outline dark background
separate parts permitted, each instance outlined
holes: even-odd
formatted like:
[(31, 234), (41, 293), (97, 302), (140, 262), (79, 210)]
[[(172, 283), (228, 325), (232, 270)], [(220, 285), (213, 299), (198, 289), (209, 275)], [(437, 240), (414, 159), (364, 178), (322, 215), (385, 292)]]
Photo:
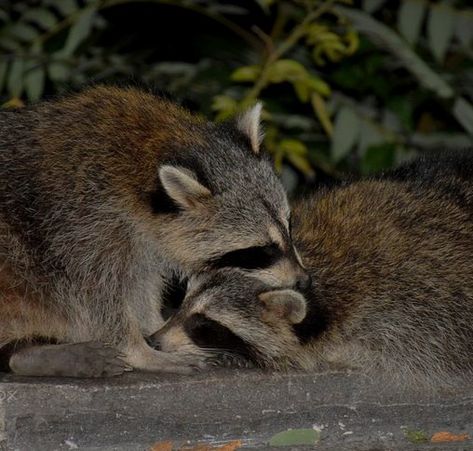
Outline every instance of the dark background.
[(419, 153), (468, 148), (473, 142), (473, 9), (468, 1), (439, 2), (418, 0), (389, 1), (375, 0), (359, 2), (337, 1), (258, 0), (234, 1), (38, 0), (34, 1), (0, 1), (0, 96), (4, 108), (18, 107), (96, 82), (143, 85), (213, 119), (222, 120), (261, 99), (265, 108), (266, 144), (288, 188), (343, 178), (347, 172), (354, 176), (369, 175), (395, 166)]

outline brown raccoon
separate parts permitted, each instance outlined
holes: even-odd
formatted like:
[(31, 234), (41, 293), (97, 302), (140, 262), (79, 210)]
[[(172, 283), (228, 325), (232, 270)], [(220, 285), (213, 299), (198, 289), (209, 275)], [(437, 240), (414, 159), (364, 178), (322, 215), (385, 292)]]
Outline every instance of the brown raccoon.
[[(289, 209), (284, 191), (272, 168), (271, 161), (260, 149), (259, 105), (232, 122), (216, 125), (205, 121), (169, 102), (135, 89), (96, 87), (63, 99), (16, 111), (0, 112), (0, 348), (7, 343), (40, 337), (57, 341), (59, 345), (25, 348), (12, 357), (10, 365), (17, 373), (79, 375), (115, 374), (125, 367), (112, 347), (97, 351), (95, 362), (90, 349), (100, 349), (98, 342), (107, 342), (118, 349), (128, 366), (151, 371), (185, 371), (190, 367), (187, 359), (154, 350), (143, 339), (162, 325), (160, 306), (164, 280), (175, 274), (184, 277), (193, 272), (223, 266), (240, 267), (275, 287), (306, 283), (307, 278), (292, 244), (288, 228)], [(248, 265), (247, 254), (257, 258), (258, 264)], [(71, 368), (70, 361), (81, 362)]]
[(380, 178), (356, 182), (317, 193), (293, 206), (293, 236), (314, 283), (302, 293), (290, 290), (273, 290), (260, 281), (251, 279), (231, 269), (195, 278), (180, 311), (153, 339), (160, 341), (162, 350), (205, 358), (247, 362), (278, 369), (293, 367), (308, 369), (329, 363), (357, 368), (386, 376), (409, 377), (425, 382), (447, 382), (456, 377), (471, 377), (473, 368), (473, 159), (458, 155), (433, 161), (423, 159)]

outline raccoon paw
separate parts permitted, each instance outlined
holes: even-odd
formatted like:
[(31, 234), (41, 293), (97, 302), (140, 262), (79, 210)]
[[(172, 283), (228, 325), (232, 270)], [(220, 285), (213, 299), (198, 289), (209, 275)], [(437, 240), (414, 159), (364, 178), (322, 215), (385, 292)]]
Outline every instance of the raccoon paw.
[(204, 369), (204, 362), (202, 358), (192, 355), (169, 352), (164, 352), (147, 347), (140, 350), (136, 349), (131, 349), (128, 353), (127, 362), (136, 369), (148, 372), (164, 373), (175, 373), (188, 375), (200, 370)]
[(103, 344), (99, 342), (75, 343), (76, 347), (73, 352), (74, 357), (78, 360), (77, 367), (78, 371), (87, 375), (82, 377), (114, 377), (133, 370), (133, 368), (126, 363), (124, 359), (125, 356), (112, 346), (108, 344)]

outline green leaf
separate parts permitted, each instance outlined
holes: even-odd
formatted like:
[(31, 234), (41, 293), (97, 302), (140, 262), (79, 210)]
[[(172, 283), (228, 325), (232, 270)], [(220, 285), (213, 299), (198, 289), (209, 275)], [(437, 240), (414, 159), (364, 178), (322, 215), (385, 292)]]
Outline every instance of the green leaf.
[(35, 23), (39, 25), (46, 30), (48, 30), (54, 26), (58, 22), (54, 14), (48, 10), (43, 8), (32, 8), (28, 9), (22, 17), (22, 20), (31, 22)]
[(292, 82), (306, 78), (310, 75), (302, 64), (294, 60), (288, 59), (282, 59), (273, 63), (268, 70), (268, 80), (273, 83), (280, 83), (286, 81), (292, 81)]
[(327, 109), (327, 106), (323, 98), (317, 93), (313, 93), (311, 97), (311, 103), (315, 113), (321, 124), (328, 136), (333, 136), (333, 125), (331, 121), (330, 116)]
[(382, 23), (377, 21), (364, 12), (351, 8), (337, 6), (333, 9), (338, 13), (346, 17), (360, 33), (365, 34), (373, 43), (384, 51), (387, 50), (398, 59), (401, 64), (416, 77), (422, 86), (435, 92), (435, 94), (442, 98), (451, 98), (454, 93), (453, 88), (438, 74), (427, 65), (397, 33)]
[(274, 0), (256, 0), (256, 1), (266, 14), (267, 13), (268, 13), (272, 4), (276, 1)]
[(372, 13), (379, 9), (385, 2), (387, 0), (363, 0), (362, 5), (363, 10), (364, 10), (368, 13)]
[(74, 0), (46, 0), (44, 5), (49, 5), (53, 6), (58, 9), (63, 16), (67, 16), (73, 13), (78, 10), (78, 5), (76, 1)]
[(457, 120), (470, 135), (473, 136), (473, 105), (463, 98), (459, 97), (455, 102), (453, 108), (453, 113)]
[(269, 446), (291, 446), (314, 445), (318, 443), (320, 439), (320, 432), (316, 430), (312, 429), (293, 429), (278, 433), (271, 438), (269, 442)]
[(415, 444), (423, 443), (427, 443), (429, 440), (429, 438), (425, 432), (421, 430), (412, 430), (408, 429), (404, 432), (408, 441)]
[(455, 34), (464, 49), (468, 51), (471, 50), (473, 43), (473, 10), (465, 10), (461, 11), (457, 11), (457, 17), (455, 27)]
[(8, 13), (4, 10), (0, 9), (0, 21), (8, 22), (10, 18), (9, 17)]
[(378, 145), (385, 142), (388, 139), (382, 133), (379, 128), (375, 124), (371, 122), (363, 119), (360, 123), (360, 132), (358, 146), (360, 156), (363, 155), (368, 148), (372, 146)]
[(306, 145), (302, 142), (298, 140), (294, 139), (282, 139), (279, 145), (284, 154), (288, 155), (295, 154), (301, 156), (306, 156), (308, 152)]
[(229, 118), (234, 115), (237, 109), (237, 101), (229, 96), (223, 95), (218, 95), (213, 98), (212, 106), (212, 110), (219, 112), (216, 118), (218, 120), (224, 120)]
[(0, 41), (0, 48), (4, 49), (8, 51), (16, 53), (20, 53), (22, 50), (22, 46), (20, 42), (15, 37), (5, 36), (7, 35), (2, 35)]
[(432, 53), (438, 62), (442, 63), (450, 44), (454, 32), (455, 18), (454, 11), (447, 3), (441, 3), (431, 5), (430, 13), (427, 25), (427, 31), (429, 46)]
[(324, 96), (329, 96), (331, 93), (331, 88), (326, 82), (319, 78), (314, 76), (310, 76), (310, 77), (307, 81), (308, 85), (311, 89), (314, 93), (315, 92)]
[(278, 166), (281, 166), (283, 156), (305, 175), (312, 178), (315, 174), (308, 158), (308, 150), (305, 144), (301, 141), (294, 139), (283, 139), (278, 145), (276, 151), (276, 155), (278, 158)]
[(401, 5), (398, 15), (398, 29), (403, 37), (413, 46), (417, 43), (421, 31), (422, 25), (426, 10), (426, 2), (423, 0), (404, 0)]
[(231, 80), (239, 82), (248, 82), (256, 80), (261, 71), (260, 67), (257, 65), (247, 66), (241, 67), (235, 70), (231, 75)]
[(82, 42), (88, 37), (92, 28), (94, 19), (96, 14), (96, 8), (92, 7), (87, 7), (81, 14), (77, 21), (73, 25), (70, 30), (64, 47), (60, 54), (67, 56), (71, 56)]
[(214, 3), (216, 4), (209, 3), (209, 5), (207, 11), (208, 11), (215, 14), (216, 13), (224, 15), (241, 15), (248, 14), (248, 10), (239, 6), (235, 5), (227, 4), (222, 4)]
[(8, 92), (11, 97), (20, 97), (23, 91), (23, 81), (24, 59), (17, 57), (19, 58), (14, 59), (11, 65), (7, 81), (7, 88)]
[(21, 23), (17, 23), (9, 27), (8, 31), (10, 35), (15, 37), (23, 42), (30, 42), (35, 39), (38, 35), (38, 30), (32, 26), (27, 24)]
[(66, 63), (58, 61), (53, 61), (48, 65), (47, 69), (49, 77), (52, 81), (61, 82), (66, 81), (69, 77), (70, 69)]
[(311, 178), (315, 176), (315, 172), (311, 166), (309, 159), (296, 154), (290, 154), (287, 156), (287, 160), (291, 163), (306, 176), (309, 178)]
[(331, 146), (331, 157), (334, 162), (338, 162), (348, 154), (358, 140), (360, 132), (360, 121), (358, 117), (352, 109), (348, 107), (342, 107), (339, 111), (335, 119), (333, 136)]
[(34, 102), (40, 99), (42, 95), (44, 90), (45, 80), (45, 68), (41, 65), (36, 65), (30, 69), (26, 71), (24, 79), (25, 90), (29, 100)]
[(300, 101), (304, 103), (308, 101), (310, 97), (310, 91), (307, 83), (303, 80), (293, 82), (293, 86), (295, 90), (297, 96)]

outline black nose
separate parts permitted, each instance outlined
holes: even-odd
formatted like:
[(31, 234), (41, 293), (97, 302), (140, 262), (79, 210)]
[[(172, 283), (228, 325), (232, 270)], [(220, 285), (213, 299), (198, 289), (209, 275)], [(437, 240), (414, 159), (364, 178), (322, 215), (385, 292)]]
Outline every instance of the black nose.
[(296, 283), (296, 289), (300, 291), (304, 291), (310, 288), (312, 284), (312, 279), (309, 273), (303, 273), (298, 279)]

